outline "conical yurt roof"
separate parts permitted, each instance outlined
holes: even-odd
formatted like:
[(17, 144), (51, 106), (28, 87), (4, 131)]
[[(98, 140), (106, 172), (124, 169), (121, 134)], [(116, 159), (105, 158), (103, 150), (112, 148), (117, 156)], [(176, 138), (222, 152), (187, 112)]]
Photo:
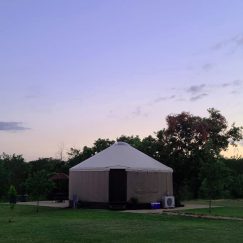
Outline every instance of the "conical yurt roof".
[(128, 171), (147, 171), (170, 172), (174, 172), (171, 168), (163, 164), (143, 153), (124, 142), (117, 142), (112, 145), (106, 149), (96, 154), (92, 157), (78, 164), (70, 169), (70, 171), (108, 171), (111, 169), (125, 169)]

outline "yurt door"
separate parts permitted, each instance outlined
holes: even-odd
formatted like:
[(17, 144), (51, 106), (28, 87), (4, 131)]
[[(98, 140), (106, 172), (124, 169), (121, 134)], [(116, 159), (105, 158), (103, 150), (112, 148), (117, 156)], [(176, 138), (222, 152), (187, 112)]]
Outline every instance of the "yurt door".
[(127, 174), (125, 169), (111, 169), (109, 173), (109, 202), (111, 203), (118, 202), (126, 202), (127, 198)]

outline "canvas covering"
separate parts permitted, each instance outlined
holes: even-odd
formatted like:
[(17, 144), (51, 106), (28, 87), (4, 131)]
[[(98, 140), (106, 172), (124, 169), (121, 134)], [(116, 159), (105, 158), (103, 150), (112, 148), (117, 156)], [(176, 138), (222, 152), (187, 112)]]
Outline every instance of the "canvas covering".
[(131, 200), (131, 198), (137, 198), (140, 203), (147, 203), (161, 200), (163, 196), (169, 195), (173, 195), (173, 190), (172, 169), (157, 161), (124, 142), (118, 142), (101, 152), (75, 166), (70, 169), (69, 178), (69, 200), (72, 200), (74, 194), (77, 196), (80, 201), (89, 202), (109, 203), (109, 171), (112, 169), (125, 169), (127, 173), (127, 201)]
[(117, 142), (108, 148), (90, 158), (71, 168), (70, 171), (108, 171), (111, 169), (126, 169), (126, 171), (149, 171), (174, 172), (171, 168), (159, 162), (145, 154), (134, 148), (128, 144), (124, 142)]

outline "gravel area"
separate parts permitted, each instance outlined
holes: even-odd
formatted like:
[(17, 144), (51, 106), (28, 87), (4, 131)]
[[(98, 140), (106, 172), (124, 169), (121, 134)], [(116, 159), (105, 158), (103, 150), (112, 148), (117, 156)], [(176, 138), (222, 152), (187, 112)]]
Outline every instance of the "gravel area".
[[(39, 206), (53, 207), (56, 208), (67, 208), (69, 205), (69, 201), (67, 200), (62, 202), (50, 201), (41, 201), (39, 202)], [(19, 202), (16, 204), (21, 205), (36, 205), (36, 201), (33, 201), (29, 202)]]

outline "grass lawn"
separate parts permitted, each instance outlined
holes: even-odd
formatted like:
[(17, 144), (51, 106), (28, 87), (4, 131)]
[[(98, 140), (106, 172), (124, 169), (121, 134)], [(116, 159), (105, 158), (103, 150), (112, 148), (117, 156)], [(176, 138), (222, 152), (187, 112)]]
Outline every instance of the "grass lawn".
[[(240, 200), (215, 200), (212, 202), (212, 206), (219, 206), (221, 207), (216, 207), (211, 209), (211, 214), (209, 215), (221, 216), (234, 217), (243, 218), (243, 201), (242, 199)], [(209, 214), (209, 209), (207, 208), (203, 208), (205, 209), (195, 209), (185, 210), (185, 212), (199, 214)], [(196, 201), (191, 201), (187, 203), (191, 204), (189, 203), (196, 204), (203, 204), (208, 205), (208, 201), (203, 200), (200, 200)]]
[(35, 213), (35, 208), (31, 206), (23, 206), (17, 205), (15, 209), (15, 222), (8, 223), (10, 211), (8, 205), (0, 204), (0, 242), (8, 243), (9, 242), (16, 242), (20, 243), (35, 242), (53, 243), (58, 242), (235, 242), (243, 242), (243, 222), (226, 220), (216, 220), (200, 219), (177, 216), (159, 215), (150, 215), (129, 213), (101, 210), (92, 210), (80, 209), (76, 210), (68, 209), (57, 209), (41, 207), (39, 214)]

